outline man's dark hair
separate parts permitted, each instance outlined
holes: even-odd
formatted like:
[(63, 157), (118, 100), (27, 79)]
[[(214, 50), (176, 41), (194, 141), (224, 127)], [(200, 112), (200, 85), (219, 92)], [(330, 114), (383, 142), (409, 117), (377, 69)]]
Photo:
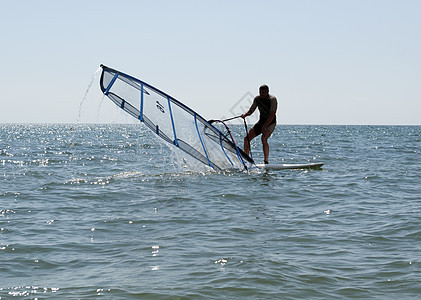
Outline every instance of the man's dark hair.
[(265, 90), (269, 91), (269, 87), (265, 84), (264, 84), (260, 86), (259, 90)]

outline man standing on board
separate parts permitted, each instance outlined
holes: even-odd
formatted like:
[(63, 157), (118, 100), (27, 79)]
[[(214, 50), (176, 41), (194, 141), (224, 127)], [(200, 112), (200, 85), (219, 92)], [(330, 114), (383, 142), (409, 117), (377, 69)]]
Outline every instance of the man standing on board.
[(255, 97), (251, 106), (249, 110), (245, 113), (240, 116), (244, 119), (248, 116), (250, 116), (258, 107), (260, 115), (259, 121), (250, 129), (247, 135), (244, 139), (244, 150), (247, 155), (249, 155), (250, 149), (250, 141), (261, 134), (263, 134), (261, 138), (263, 147), (264, 159), (264, 163), (268, 165), (269, 152), (269, 148), (268, 139), (271, 135), (275, 128), (276, 122), (277, 100), (275, 96), (269, 94), (269, 88), (266, 84), (259, 87), (259, 95)]

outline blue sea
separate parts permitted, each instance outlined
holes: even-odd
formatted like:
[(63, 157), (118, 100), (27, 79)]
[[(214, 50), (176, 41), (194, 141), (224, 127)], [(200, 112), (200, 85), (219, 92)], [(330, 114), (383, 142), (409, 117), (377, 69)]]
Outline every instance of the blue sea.
[[(324, 162), (321, 170), (295, 170), (238, 172), (229, 170), (216, 172), (187, 159), (155, 137), (144, 125), (24, 124), (1, 124), (0, 129), (0, 299), (297, 299), (421, 299), (421, 126), (320, 126), (278, 125), (270, 141), (270, 163)], [(253, 156), (258, 163), (263, 161), (260, 139), (255, 139), (252, 146)], [(232, 130), (239, 141), (244, 133), (242, 126), (235, 125)]]

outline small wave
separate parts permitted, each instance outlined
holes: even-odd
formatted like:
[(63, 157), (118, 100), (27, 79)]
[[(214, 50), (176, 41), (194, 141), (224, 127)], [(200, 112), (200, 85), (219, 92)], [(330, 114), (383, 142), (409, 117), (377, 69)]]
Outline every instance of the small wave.
[(16, 297), (27, 297), (34, 296), (39, 297), (46, 296), (50, 294), (57, 293), (60, 289), (61, 288), (53, 287), (43, 287), (27, 285), (28, 286), (19, 286), (4, 288), (0, 288), (0, 300), (3, 293), (5, 296)]
[(119, 178), (125, 178), (140, 177), (144, 175), (143, 173), (136, 171), (130, 171), (128, 172), (124, 172), (113, 175), (112, 177)]

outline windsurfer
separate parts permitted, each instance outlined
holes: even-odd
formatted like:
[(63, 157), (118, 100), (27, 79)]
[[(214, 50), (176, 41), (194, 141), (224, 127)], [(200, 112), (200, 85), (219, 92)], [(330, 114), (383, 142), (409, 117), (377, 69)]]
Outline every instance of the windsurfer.
[(249, 110), (245, 113), (241, 115), (243, 119), (251, 115), (258, 107), (260, 115), (259, 121), (251, 128), (244, 139), (244, 150), (246, 154), (250, 154), (250, 141), (261, 134), (262, 134), (261, 141), (262, 141), (264, 157), (264, 163), (268, 165), (269, 152), (269, 148), (268, 139), (271, 135), (275, 129), (276, 123), (277, 100), (275, 96), (269, 94), (269, 88), (266, 84), (259, 87), (259, 95), (255, 97), (251, 106)]

